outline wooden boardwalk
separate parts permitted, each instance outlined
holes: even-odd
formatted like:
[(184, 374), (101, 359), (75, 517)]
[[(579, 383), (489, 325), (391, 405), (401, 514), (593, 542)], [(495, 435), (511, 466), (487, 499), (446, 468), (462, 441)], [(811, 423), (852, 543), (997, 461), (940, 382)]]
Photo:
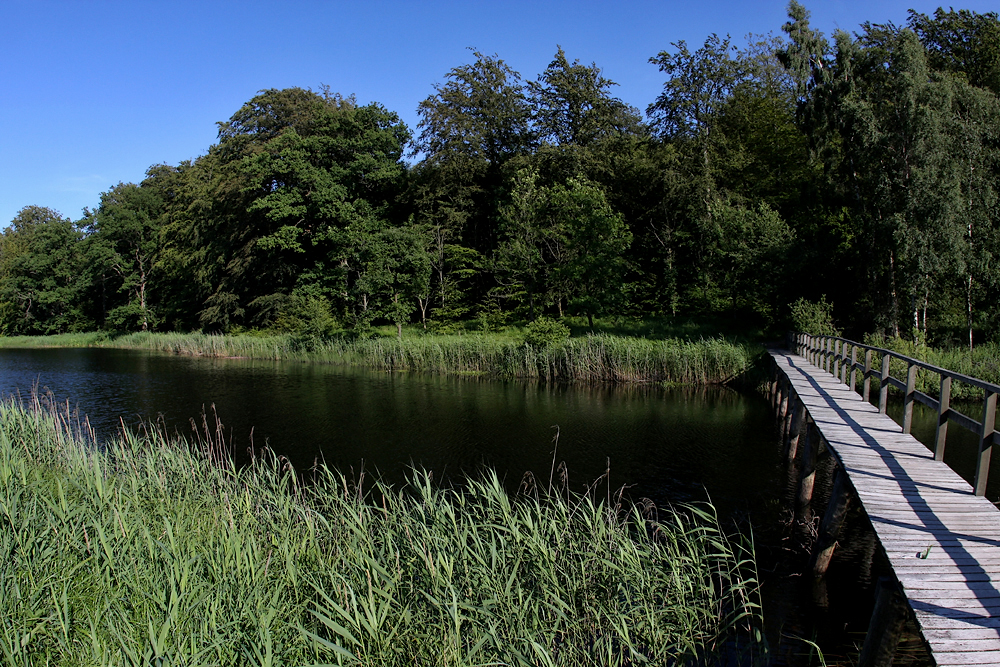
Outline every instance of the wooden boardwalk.
[(987, 499), (974, 495), (972, 487), (912, 436), (903, 434), (899, 426), (826, 371), (785, 350), (769, 350), (779, 372), (783, 374), (848, 476), (874, 527), (935, 661), (940, 665), (1000, 665), (1000, 511)]

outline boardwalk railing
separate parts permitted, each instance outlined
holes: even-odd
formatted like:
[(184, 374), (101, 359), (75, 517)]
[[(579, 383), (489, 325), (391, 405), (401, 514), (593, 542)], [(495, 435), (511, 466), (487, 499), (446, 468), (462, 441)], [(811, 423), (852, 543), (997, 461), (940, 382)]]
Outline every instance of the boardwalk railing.
[[(976, 495), (985, 495), (993, 443), (1000, 443), (1000, 434), (995, 430), (997, 398), (1000, 393), (1000, 386), (952, 371), (885, 349), (866, 345), (842, 338), (830, 336), (815, 336), (803, 333), (792, 333), (789, 340), (790, 350), (832, 374), (856, 392), (858, 378), (862, 381), (861, 395), (865, 401), (869, 401), (873, 378), (877, 383), (879, 393), (878, 408), (885, 415), (890, 385), (903, 393), (903, 407), (902, 433), (910, 433), (914, 403), (919, 402), (936, 411), (938, 416), (934, 445), (934, 459), (943, 461), (949, 421), (975, 433), (978, 439), (978, 453), (973, 487)], [(951, 391), (953, 380), (983, 390), (982, 416), (979, 422), (951, 407)], [(939, 397), (935, 398), (916, 389), (917, 372), (921, 369), (937, 375), (940, 383)], [(894, 378), (890, 372), (892, 358), (903, 362), (907, 367), (906, 378)], [(877, 358), (879, 371), (872, 367)]]

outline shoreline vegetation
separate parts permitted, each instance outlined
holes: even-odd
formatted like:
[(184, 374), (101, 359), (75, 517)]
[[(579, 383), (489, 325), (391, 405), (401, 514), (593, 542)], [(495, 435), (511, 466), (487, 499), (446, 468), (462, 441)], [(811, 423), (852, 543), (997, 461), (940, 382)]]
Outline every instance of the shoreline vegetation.
[(428, 473), (415, 472), (404, 488), (354, 482), (323, 466), (299, 474), (282, 458), (266, 450), (251, 465), (236, 468), (208, 428), (196, 445), (151, 430), (141, 435), (125, 432), (99, 449), (70, 418), (35, 395), (29, 403), (0, 403), (0, 607), (0, 651), (6, 664), (114, 664), (561, 665), (714, 664), (736, 650), (764, 659), (752, 550), (728, 540), (710, 505), (666, 509), (627, 505), (599, 479), (586, 496), (528, 477), (517, 495), (509, 496), (494, 472), (457, 487), (436, 486)]
[(0, 337), (0, 347), (103, 347), (157, 351), (181, 355), (303, 361), (362, 366), (383, 370), (399, 370), (540, 380), (626, 383), (713, 384), (727, 383), (749, 371), (760, 354), (759, 346), (718, 337), (689, 340), (681, 338), (656, 339), (601, 333), (570, 337), (552, 341), (529, 341), (521, 333), (412, 334), (404, 336), (338, 337), (304, 341), (293, 334), (271, 334), (136, 333), (114, 336), (104, 331), (46, 336)]

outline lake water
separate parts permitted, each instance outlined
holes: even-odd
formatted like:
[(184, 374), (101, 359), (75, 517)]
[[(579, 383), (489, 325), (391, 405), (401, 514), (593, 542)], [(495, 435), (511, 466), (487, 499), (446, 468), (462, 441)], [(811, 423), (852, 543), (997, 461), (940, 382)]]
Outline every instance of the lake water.
[(222, 422), (230, 450), (239, 462), (247, 459), (248, 448), (267, 445), (303, 470), (320, 460), (347, 473), (375, 475), (398, 485), (413, 465), (434, 471), (435, 479), (456, 479), (485, 465), (497, 469), (513, 491), (527, 471), (546, 484), (555, 462), (566, 461), (571, 488), (581, 492), (610, 467), (612, 489), (626, 486), (626, 494), (636, 500), (645, 496), (660, 504), (711, 499), (727, 524), (753, 536), (761, 569), (768, 633), (776, 664), (811, 664), (800, 638), (816, 640), (829, 656), (848, 655), (864, 636), (871, 610), (872, 554), (862, 518), (853, 523), (856, 535), (834, 560), (826, 589), (819, 593), (801, 574), (808, 555), (795, 545), (805, 539), (788, 512), (788, 486), (773, 418), (763, 397), (719, 387), (684, 388), (557, 385), (406, 373), (392, 373), (327, 365), (235, 359), (211, 359), (109, 349), (0, 349), (0, 392), (28, 394), (34, 385), (85, 414), (101, 439), (114, 435), (123, 425), (134, 429), (144, 421), (159, 421), (169, 429), (190, 437), (192, 420), (200, 426), (204, 409), (211, 426), (215, 413)]

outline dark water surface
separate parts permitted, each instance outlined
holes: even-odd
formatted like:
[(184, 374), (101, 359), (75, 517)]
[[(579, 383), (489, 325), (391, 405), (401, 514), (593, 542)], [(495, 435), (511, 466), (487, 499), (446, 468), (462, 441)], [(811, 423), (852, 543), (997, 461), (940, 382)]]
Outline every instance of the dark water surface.
[(402, 481), (411, 464), (449, 476), (489, 464), (517, 483), (526, 470), (547, 481), (552, 467), (554, 436), (560, 434), (555, 460), (567, 462), (571, 486), (579, 490), (605, 472), (609, 458), (614, 487), (629, 483), (631, 496), (647, 496), (661, 502), (703, 500), (708, 496), (735, 511), (749, 509), (774, 486), (775, 466), (773, 424), (762, 399), (722, 388), (692, 388), (563, 386), (408, 373), (393, 373), (329, 365), (237, 359), (210, 359), (105, 349), (0, 350), (0, 392), (27, 394), (34, 383), (87, 414), (100, 439), (117, 433), (122, 420), (133, 429), (142, 421), (164, 420), (170, 430), (190, 436), (192, 418), (200, 425), (203, 408), (213, 423), (212, 405), (223, 423), (229, 444), (238, 459), (244, 459), (251, 442), (258, 448), (266, 444), (304, 469), (319, 459), (344, 471), (365, 469), (394, 483)]
[(754, 536), (761, 574), (769, 639), (776, 664), (812, 664), (799, 637), (817, 641), (829, 657), (849, 655), (863, 636), (871, 610), (871, 546), (862, 521), (855, 523), (858, 536), (833, 561), (826, 588), (818, 593), (802, 575), (808, 556), (800, 547), (808, 540), (788, 509), (788, 485), (773, 417), (764, 398), (718, 387), (694, 388), (565, 386), (407, 373), (391, 373), (327, 365), (235, 359), (210, 359), (108, 349), (0, 349), (0, 393), (28, 395), (34, 384), (87, 415), (100, 440), (115, 435), (123, 422), (131, 428), (155, 419), (189, 437), (192, 418), (200, 426), (203, 407), (212, 423), (212, 404), (225, 427), (226, 439), (237, 460), (246, 460), (248, 447), (268, 445), (302, 469), (320, 460), (347, 473), (377, 474), (394, 485), (402, 482), (411, 465), (432, 469), (436, 479), (456, 477), (486, 464), (498, 470), (513, 490), (528, 470), (546, 484), (552, 469), (554, 437), (558, 431), (557, 462), (566, 461), (571, 488), (580, 492), (610, 466), (612, 489), (625, 485), (631, 499), (652, 498), (658, 505), (711, 498), (726, 523)]

